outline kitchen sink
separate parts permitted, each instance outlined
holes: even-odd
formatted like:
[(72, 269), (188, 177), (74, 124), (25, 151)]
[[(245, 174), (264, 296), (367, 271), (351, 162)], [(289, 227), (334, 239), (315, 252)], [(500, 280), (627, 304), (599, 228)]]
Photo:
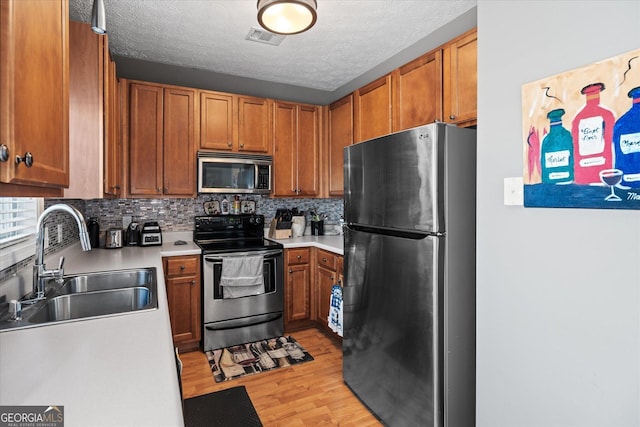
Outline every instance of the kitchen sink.
[[(62, 295), (47, 299), (45, 304), (27, 319), (31, 323), (38, 323), (57, 322), (66, 320), (104, 316), (137, 311), (152, 308), (153, 298), (149, 287), (133, 287)], [(155, 303), (157, 308), (157, 299)]]
[(50, 280), (47, 285), (47, 298), (34, 304), (22, 304), (22, 318), (18, 320), (10, 320), (8, 312), (0, 312), (0, 331), (39, 326), (71, 321), (79, 321), (102, 317), (127, 314), (158, 309), (157, 282), (157, 273), (155, 268), (141, 268), (139, 269), (117, 270), (64, 276), (61, 281)]
[(106, 272), (83, 274), (65, 278), (61, 287), (55, 291), (55, 295), (63, 295), (115, 289), (133, 287), (146, 287), (155, 282), (155, 269), (147, 268), (143, 269), (121, 270)]

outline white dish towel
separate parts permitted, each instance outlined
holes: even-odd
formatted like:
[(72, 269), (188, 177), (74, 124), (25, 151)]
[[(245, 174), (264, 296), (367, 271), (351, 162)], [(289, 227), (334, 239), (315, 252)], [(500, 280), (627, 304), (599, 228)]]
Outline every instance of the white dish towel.
[(341, 337), (343, 336), (343, 310), (342, 287), (336, 283), (332, 288), (329, 313), (328, 318), (328, 326), (336, 333)]
[(258, 255), (254, 256), (232, 257), (223, 257), (220, 284), (223, 288), (223, 298), (235, 298), (258, 295), (264, 293), (263, 265), (264, 261), (263, 256)]

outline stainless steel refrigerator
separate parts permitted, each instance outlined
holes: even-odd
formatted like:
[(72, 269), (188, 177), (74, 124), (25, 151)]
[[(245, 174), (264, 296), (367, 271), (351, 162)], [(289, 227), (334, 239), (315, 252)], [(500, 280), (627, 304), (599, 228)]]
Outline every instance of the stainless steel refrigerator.
[(344, 230), (345, 279), (343, 291), (344, 331), (343, 344), (343, 380), (357, 396), (386, 426), (442, 426), (455, 427), (475, 425), (475, 281), (476, 131), (438, 123), (434, 123), (345, 147), (345, 226)]

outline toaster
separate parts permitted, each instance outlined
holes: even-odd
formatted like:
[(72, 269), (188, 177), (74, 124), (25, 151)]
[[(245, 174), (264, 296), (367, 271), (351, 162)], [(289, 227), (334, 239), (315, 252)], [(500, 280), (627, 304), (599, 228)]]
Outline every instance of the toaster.
[(140, 225), (139, 238), (138, 242), (139, 246), (147, 246), (162, 245), (162, 236), (160, 227), (157, 222), (146, 222)]

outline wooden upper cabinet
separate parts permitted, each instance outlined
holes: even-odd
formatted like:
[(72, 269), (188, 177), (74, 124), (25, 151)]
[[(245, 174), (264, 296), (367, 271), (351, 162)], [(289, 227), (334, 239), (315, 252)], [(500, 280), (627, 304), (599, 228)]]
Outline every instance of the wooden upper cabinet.
[[(58, 196), (62, 194), (61, 189), (69, 184), (68, 126), (69, 120), (69, 78), (68, 29), (69, 13), (67, 0), (1, 0), (0, 5), (0, 128), (0, 145), (7, 156), (0, 163), (0, 195)], [(16, 162), (16, 156), (33, 164), (28, 168), (26, 161)]]
[(297, 195), (296, 191), (297, 185), (297, 145), (296, 112), (296, 105), (277, 101), (274, 104), (273, 126), (274, 128), (273, 139), (274, 143), (273, 196), (293, 196)]
[(320, 112), (319, 107), (311, 105), (298, 105), (297, 110), (297, 187), (299, 196), (317, 196), (319, 193), (319, 152), (320, 144), (319, 140)]
[(437, 49), (395, 70), (393, 74), (394, 87), (393, 96), (393, 132), (398, 131), (442, 120), (443, 109), (442, 92), (442, 72), (441, 49)]
[(477, 31), (474, 29), (462, 35), (446, 45), (443, 50), (444, 90), (444, 120), (449, 123), (455, 123), (461, 126), (477, 125)]
[(242, 96), (238, 96), (238, 150), (241, 151), (261, 153), (271, 153), (271, 120), (270, 115), (271, 101), (267, 99)]
[(121, 197), (123, 189), (123, 175), (121, 125), (121, 85), (116, 75), (116, 64), (110, 56), (108, 49), (105, 49), (105, 78), (104, 91), (105, 95), (104, 104), (105, 111), (104, 128), (104, 186), (103, 191), (106, 196), (115, 197)]
[(69, 137), (70, 181), (69, 186), (64, 192), (64, 198), (95, 199), (105, 197), (120, 197), (122, 187), (121, 150), (119, 132), (119, 87), (116, 75), (115, 62), (110, 58), (107, 35), (99, 36), (92, 31), (89, 24), (73, 21), (69, 21), (69, 54), (70, 58), (69, 73)]
[(275, 101), (274, 105), (273, 124), (274, 158), (274, 196), (317, 196), (319, 191), (319, 108), (313, 105), (295, 104)]
[(164, 95), (163, 163), (163, 195), (190, 196), (194, 195), (196, 178), (195, 167), (194, 127), (195, 123), (195, 90), (172, 88), (164, 88)]
[(388, 134), (392, 132), (392, 77), (390, 73), (380, 78), (355, 91), (354, 107), (355, 121), (354, 119), (355, 129), (354, 134), (356, 142), (364, 141), (369, 139)]
[(344, 192), (344, 148), (353, 144), (353, 95), (351, 94), (329, 105), (328, 110), (328, 160), (327, 164), (328, 170), (328, 191), (330, 196), (343, 196)]
[(130, 86), (129, 149), (129, 194), (133, 195), (154, 196), (162, 194), (163, 177), (163, 90), (162, 86), (133, 83)]
[(237, 97), (230, 94), (216, 92), (200, 91), (200, 149), (232, 151), (237, 148), (237, 130), (234, 130), (234, 112), (237, 101)]

